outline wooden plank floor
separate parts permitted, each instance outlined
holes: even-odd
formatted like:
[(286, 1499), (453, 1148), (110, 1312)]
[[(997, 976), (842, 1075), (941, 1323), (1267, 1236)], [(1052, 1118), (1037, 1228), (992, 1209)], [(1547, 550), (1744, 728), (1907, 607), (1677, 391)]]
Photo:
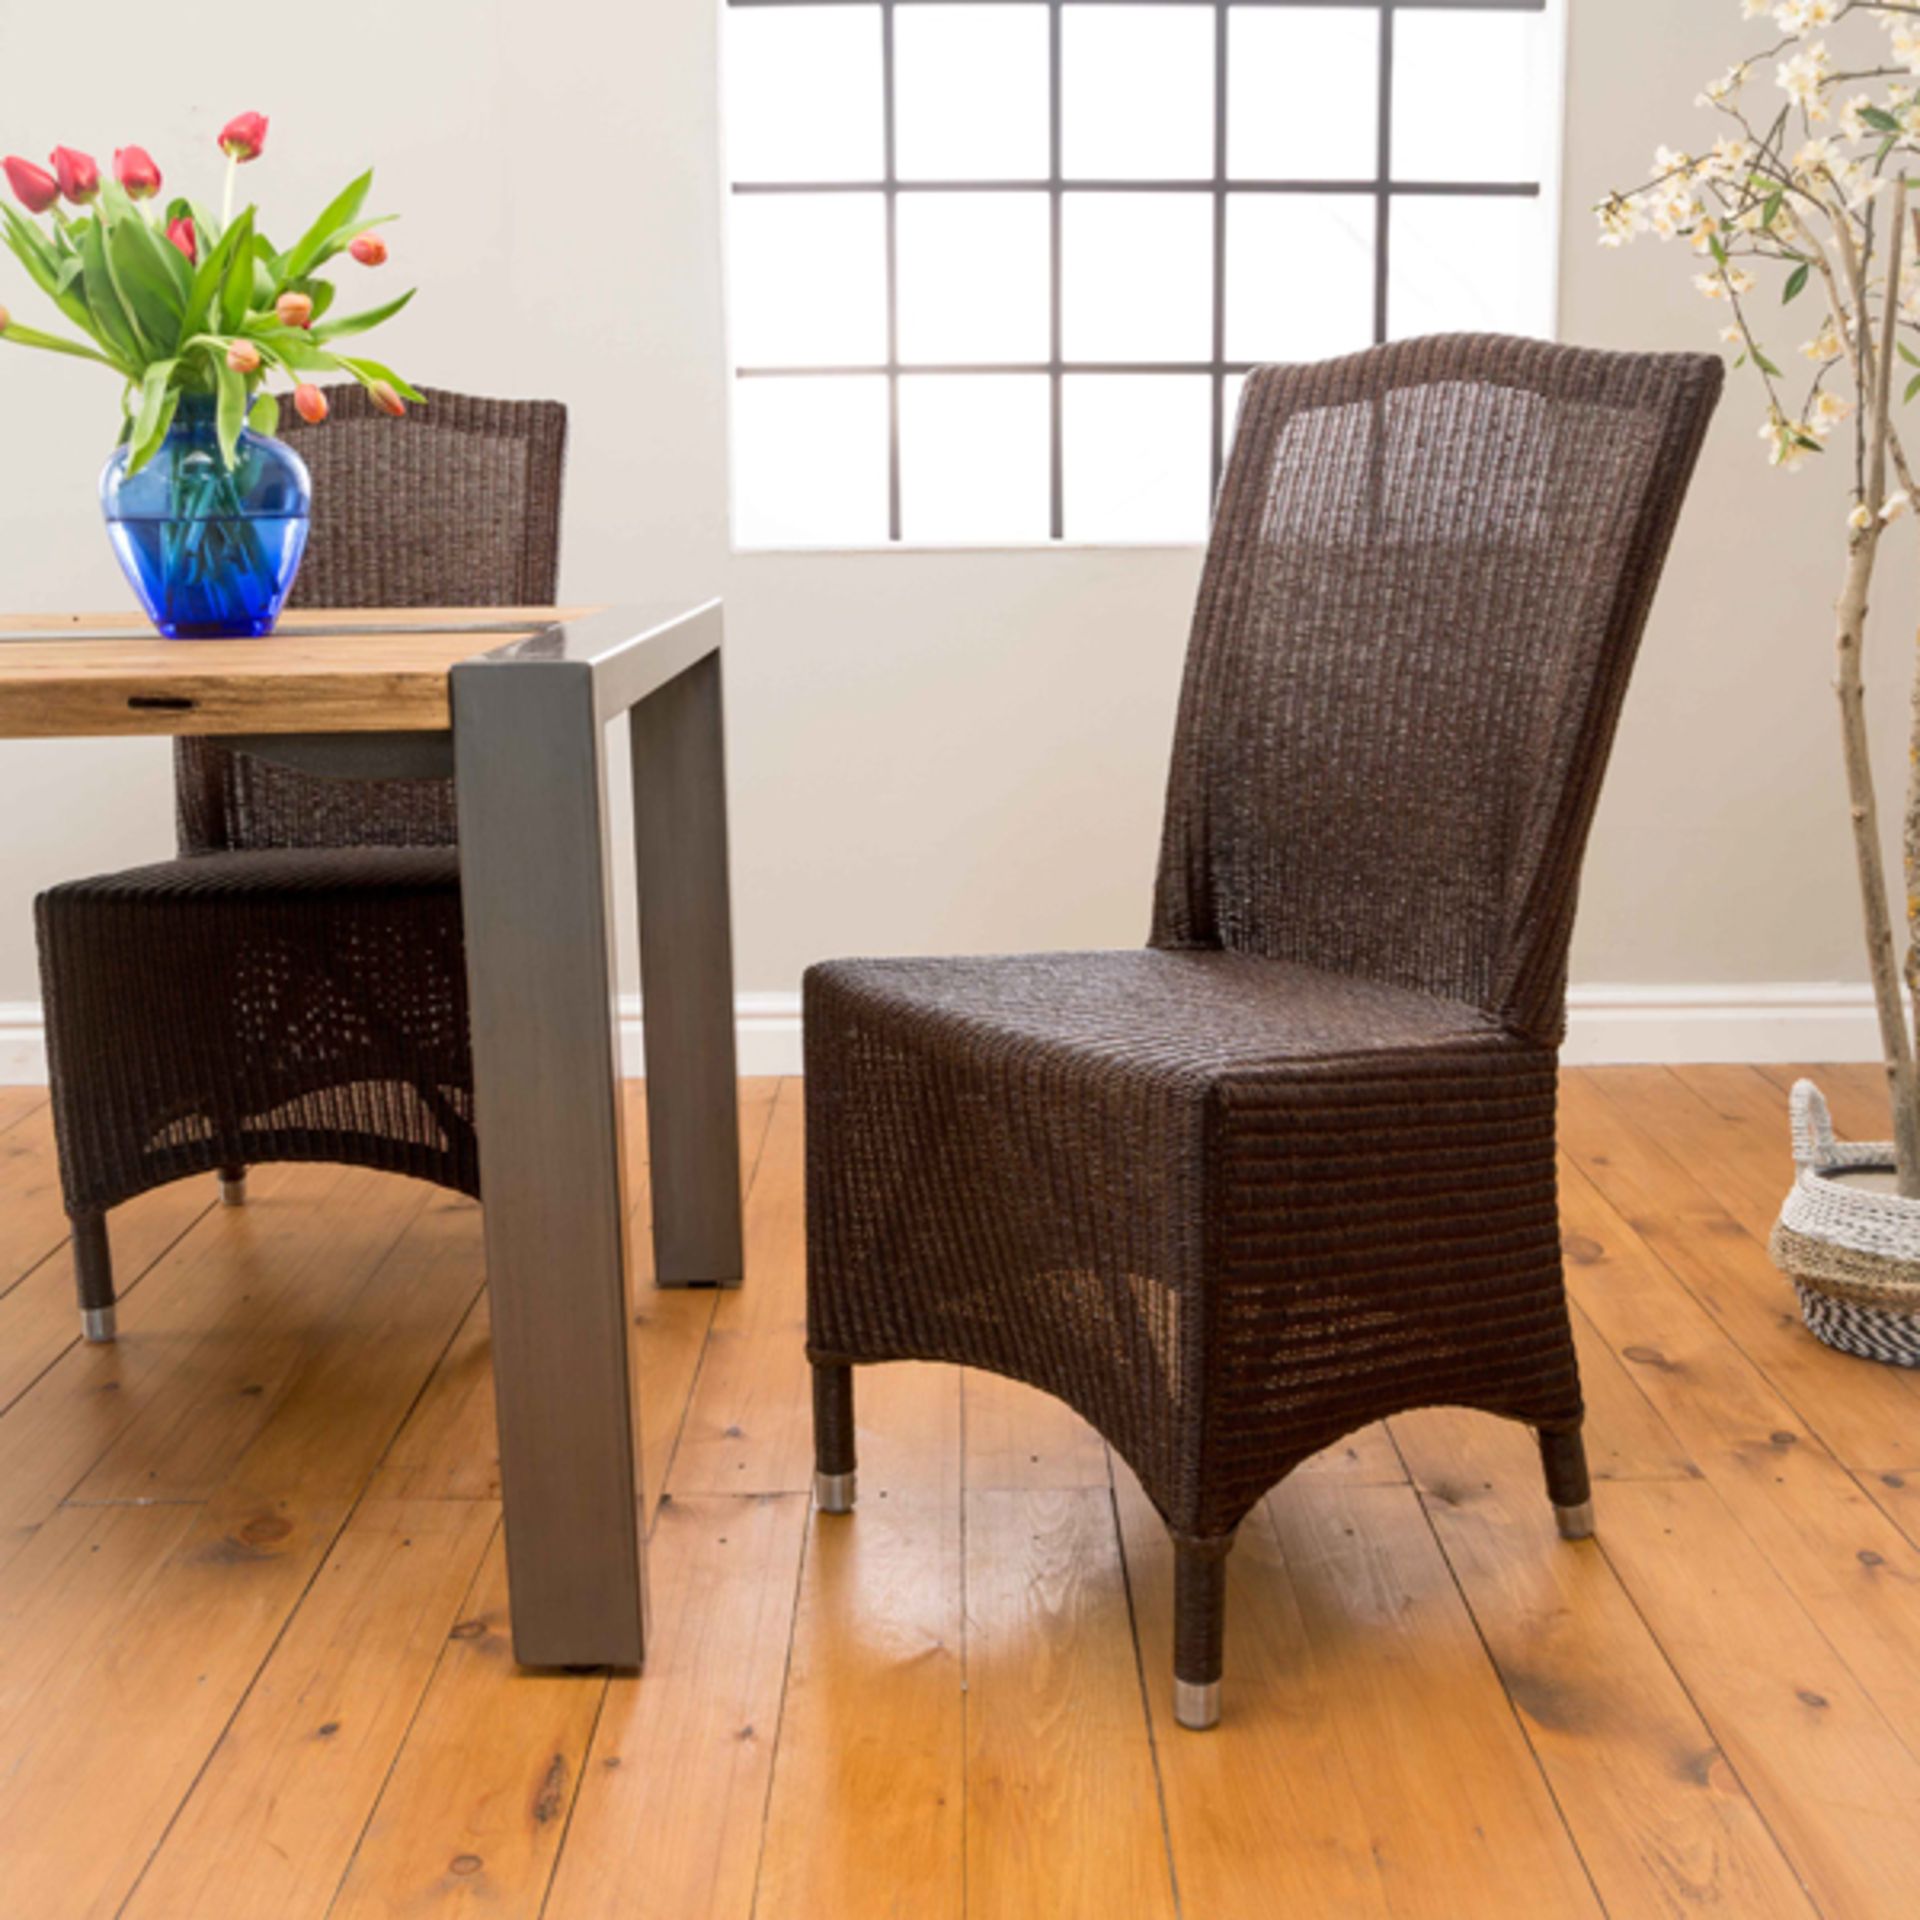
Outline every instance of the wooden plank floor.
[[(916, 1365), (860, 1376), (861, 1509), (850, 1521), (812, 1515), (802, 1315), (801, 1105), (797, 1083), (747, 1083), (748, 1285), (736, 1293), (654, 1291), (644, 1270), (645, 1143), (636, 1124), (634, 1343), (658, 1627), (645, 1678), (518, 1673), (510, 1659), (476, 1209), (411, 1183), (327, 1168), (262, 1169), (244, 1211), (211, 1207), (211, 1180), (152, 1195), (114, 1217), (125, 1298), (116, 1348), (77, 1345), (44, 1095), (0, 1088), (0, 1913), (9, 1919), (266, 1920), (451, 1915), (767, 1920), (1393, 1916), (1472, 1920), (1695, 1915), (1891, 1920), (1920, 1913), (1920, 1377), (1834, 1356), (1804, 1335), (1763, 1242), (1786, 1179), (1785, 1068), (1571, 1072), (1564, 1099), (1563, 1211), (1597, 1475), (1598, 1541), (1557, 1541), (1528, 1435), (1478, 1415), (1426, 1411), (1359, 1434), (1306, 1467), (1249, 1518), (1232, 1559), (1226, 1721), (1206, 1737), (1171, 1722), (1171, 1558), (1135, 1481), (1073, 1415), (1008, 1382)], [(1844, 1132), (1885, 1134), (1870, 1069), (1819, 1069)]]

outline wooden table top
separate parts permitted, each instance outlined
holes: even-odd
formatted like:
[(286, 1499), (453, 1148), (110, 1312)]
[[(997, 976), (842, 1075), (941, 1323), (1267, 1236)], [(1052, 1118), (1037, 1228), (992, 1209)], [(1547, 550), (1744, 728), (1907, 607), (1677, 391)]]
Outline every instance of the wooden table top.
[(272, 637), (260, 640), (180, 641), (160, 638), (140, 616), (129, 614), (0, 615), (0, 737), (442, 731), (450, 725), (448, 674), (453, 665), (591, 610), (580, 608), (470, 608), (290, 612)]

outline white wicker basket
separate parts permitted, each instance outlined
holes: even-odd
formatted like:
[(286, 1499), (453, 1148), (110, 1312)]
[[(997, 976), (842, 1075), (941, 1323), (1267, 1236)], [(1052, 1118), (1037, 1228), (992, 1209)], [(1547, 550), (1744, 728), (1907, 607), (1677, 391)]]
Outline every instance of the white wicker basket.
[(1794, 1284), (1806, 1325), (1822, 1342), (1841, 1351), (1900, 1366), (1920, 1366), (1920, 1201), (1862, 1187), (1831, 1177), (1840, 1170), (1894, 1169), (1891, 1143), (1842, 1143), (1836, 1139), (1825, 1099), (1811, 1081), (1800, 1080), (1791, 1093), (1791, 1118), (1796, 1177), (1769, 1241), (1773, 1258)]

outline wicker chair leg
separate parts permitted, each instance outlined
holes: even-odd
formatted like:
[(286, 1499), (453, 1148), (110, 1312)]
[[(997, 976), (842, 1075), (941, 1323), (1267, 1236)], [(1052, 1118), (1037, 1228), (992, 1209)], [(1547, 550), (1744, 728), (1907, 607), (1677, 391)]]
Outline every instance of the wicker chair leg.
[(1540, 1429), (1539, 1439), (1549, 1498), (1554, 1508), (1557, 1527), (1562, 1537), (1569, 1540), (1589, 1539), (1596, 1529), (1588, 1467), (1581, 1430), (1577, 1427), (1569, 1430)]
[(1189, 1540), (1175, 1536), (1175, 1649), (1174, 1712), (1179, 1726), (1195, 1731), (1211, 1729), (1219, 1720), (1226, 1604), (1226, 1557), (1234, 1539), (1231, 1534), (1215, 1539)]
[(222, 1166), (218, 1171), (219, 1191), (222, 1205), (236, 1207), (246, 1204), (248, 1168), (243, 1165)]
[(114, 1284), (110, 1246), (105, 1216), (100, 1210), (70, 1215), (76, 1286), (85, 1340), (94, 1343), (113, 1342), (117, 1333)]
[(815, 1363), (813, 1367), (813, 1403), (816, 1467), (814, 1485), (816, 1504), (821, 1512), (836, 1514), (851, 1513), (855, 1502), (856, 1470), (852, 1367), (843, 1363)]

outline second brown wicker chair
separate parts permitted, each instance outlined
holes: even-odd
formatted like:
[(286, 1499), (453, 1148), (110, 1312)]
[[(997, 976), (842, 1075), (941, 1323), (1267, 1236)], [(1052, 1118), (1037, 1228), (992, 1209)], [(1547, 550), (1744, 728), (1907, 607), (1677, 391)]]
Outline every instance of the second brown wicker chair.
[[(106, 1210), (158, 1184), (217, 1168), (224, 1199), (239, 1202), (249, 1162), (337, 1160), (420, 1177), (472, 1195), (478, 1192), (453, 784), (449, 779), (359, 781), (317, 777), (234, 750), (215, 739), (181, 739), (176, 748), (179, 858), (51, 888), (36, 904), (56, 1132), (86, 1337), (111, 1340), (116, 1326)], [(314, 474), (314, 524), (294, 603), (327, 607), (546, 606), (555, 599), (566, 413), (557, 403), (499, 401), (428, 391), (426, 406), (389, 420), (353, 388), (334, 390), (327, 423), (286, 428)]]
[(1536, 1427), (1563, 1533), (1592, 1531), (1580, 1388), (1561, 1273), (1555, 1177), (1556, 1062), (1578, 867), (1632, 659), (1723, 372), (1714, 358), (1616, 355), (1494, 338), (1438, 338), (1250, 376), (1199, 598), (1176, 737), (1151, 946), (1140, 952), (828, 963), (805, 980), (809, 1349), (814, 1368), (817, 1498), (831, 1512), (853, 1503), (853, 1364), (915, 1358), (984, 1367), (1048, 1390), (1077, 1409), (1132, 1467), (1174, 1536), (1176, 1713), (1193, 1728), (1218, 1717), (1227, 1554), (1241, 1519), (1293, 1467), (1369, 1421), (1427, 1404), (1480, 1408)]

